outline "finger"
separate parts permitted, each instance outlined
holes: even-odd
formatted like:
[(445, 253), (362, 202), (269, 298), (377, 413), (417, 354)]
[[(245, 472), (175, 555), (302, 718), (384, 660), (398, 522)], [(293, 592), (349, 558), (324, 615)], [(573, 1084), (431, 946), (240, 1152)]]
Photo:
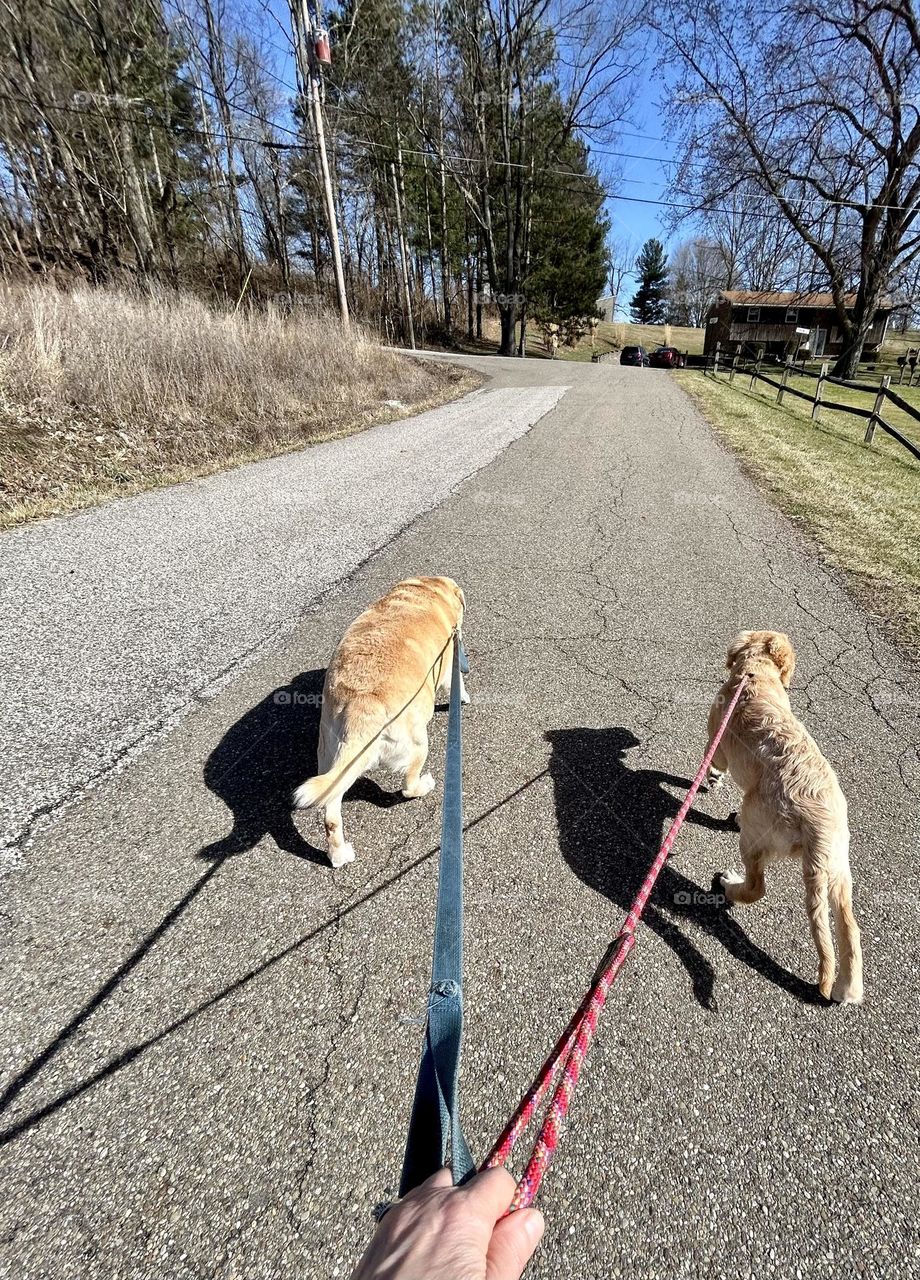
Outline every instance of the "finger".
[(470, 1211), (484, 1219), (490, 1216), (490, 1221), (494, 1223), (508, 1209), (515, 1191), (516, 1184), (514, 1178), (503, 1168), (490, 1168), (476, 1175), (461, 1190), (462, 1195), (467, 1199)]
[(449, 1187), (453, 1186), (453, 1180), (451, 1168), (445, 1167), (438, 1170), (420, 1185), (419, 1190), (424, 1190)]
[(544, 1230), (543, 1215), (537, 1209), (526, 1209), (514, 1212), (496, 1224), (487, 1253), (486, 1280), (518, 1280), (540, 1241)]
[(450, 1168), (441, 1168), (407, 1193), (398, 1203), (404, 1203), (408, 1200), (415, 1201), (428, 1197), (433, 1191), (440, 1191), (453, 1186), (453, 1180)]

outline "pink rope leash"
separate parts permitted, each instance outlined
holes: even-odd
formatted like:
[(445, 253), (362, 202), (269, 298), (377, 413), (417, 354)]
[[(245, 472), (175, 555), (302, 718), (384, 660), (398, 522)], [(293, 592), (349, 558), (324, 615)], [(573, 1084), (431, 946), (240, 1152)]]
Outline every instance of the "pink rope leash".
[(576, 1012), (483, 1164), (483, 1168), (504, 1167), (517, 1141), (551, 1088), (561, 1066), (561, 1073), (526, 1167), (511, 1203), (509, 1212), (532, 1205), (555, 1151), (574, 1090), (610, 988), (636, 941), (635, 932), (654, 886), (705, 776), (740, 697), (746, 678), (742, 677), (681, 806), (633, 902), (620, 931), (609, 948), (594, 980)]

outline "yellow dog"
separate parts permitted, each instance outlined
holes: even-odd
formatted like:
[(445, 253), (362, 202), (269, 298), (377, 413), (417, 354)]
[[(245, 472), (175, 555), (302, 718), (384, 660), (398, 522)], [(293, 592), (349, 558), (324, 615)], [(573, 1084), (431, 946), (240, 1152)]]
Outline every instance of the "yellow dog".
[[(432, 717), (437, 696), (450, 691), (454, 633), (462, 626), (465, 603), (463, 592), (453, 580), (444, 576), (406, 579), (364, 611), (346, 631), (326, 671), (318, 748), (318, 773), (294, 791), (295, 808), (323, 807), (331, 866), (338, 868), (354, 860), (354, 847), (345, 841), (341, 813), (341, 800), (350, 786), (368, 771), (380, 766), (404, 774), (403, 795), (410, 798), (426, 796), (436, 786), (432, 775), (424, 771), (429, 751), (427, 727)], [(461, 698), (469, 701), (461, 679)]]

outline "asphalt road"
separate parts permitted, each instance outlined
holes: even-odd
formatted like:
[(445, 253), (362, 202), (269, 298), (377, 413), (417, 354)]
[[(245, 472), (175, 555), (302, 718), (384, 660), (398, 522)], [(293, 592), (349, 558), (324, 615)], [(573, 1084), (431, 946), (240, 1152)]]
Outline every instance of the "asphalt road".
[[(202, 610), (246, 620), (268, 610), (280, 630), (206, 699), (39, 831), (4, 882), (8, 910), (1, 979), (4, 1072), (0, 1276), (21, 1280), (346, 1278), (397, 1178), (419, 1050), (429, 963), (440, 789), (423, 801), (389, 804), (389, 779), (359, 784), (343, 812), (359, 860), (334, 874), (319, 853), (320, 818), (287, 813), (289, 787), (311, 771), (323, 662), (347, 622), (398, 578), (422, 571), (454, 574), (467, 591), (471, 705), (466, 709), (467, 1025), (462, 1087), (469, 1140), (482, 1156), (576, 1005), (703, 752), (706, 707), (720, 680), (726, 642), (741, 625), (788, 629), (800, 653), (792, 701), (837, 767), (851, 804), (856, 910), (864, 933), (867, 999), (862, 1009), (816, 1004), (812, 948), (795, 867), (772, 870), (765, 903), (728, 914), (705, 903), (713, 872), (735, 861), (729, 792), (704, 798), (661, 879), (637, 947), (609, 1001), (542, 1196), (548, 1231), (530, 1276), (606, 1280), (612, 1277), (898, 1277), (917, 1274), (917, 819), (920, 680), (799, 532), (759, 495), (666, 373), (608, 366), (482, 361), (497, 390), (570, 386), (555, 407), (501, 453), (361, 563), (325, 536), (344, 522), (332, 508), (314, 518), (312, 558), (338, 586), (314, 610), (288, 596), (285, 633), (271, 578), (198, 577)], [(193, 557), (175, 559), (169, 631), (182, 633)], [(214, 499), (202, 511), (219, 558), (222, 527), (240, 530), (233, 505)], [(416, 473), (433, 450), (419, 439), (399, 467)], [(441, 779), (445, 716), (432, 727), (434, 774)], [(301, 462), (266, 463), (280, 483)]]
[(237, 673), (264, 647), (287, 630), (327, 591), (417, 516), (446, 497), (455, 485), (485, 465), (556, 403), (564, 388), (538, 384), (522, 393), (494, 387), (421, 415), (294, 454), (0, 535), (0, 805), (0, 869), (11, 862), (45, 819), (95, 785)]

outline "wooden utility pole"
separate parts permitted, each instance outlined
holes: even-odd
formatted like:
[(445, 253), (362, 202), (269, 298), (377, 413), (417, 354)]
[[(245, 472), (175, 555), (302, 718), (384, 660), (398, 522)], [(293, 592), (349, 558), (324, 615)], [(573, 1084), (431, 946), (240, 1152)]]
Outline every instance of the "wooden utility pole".
[(415, 350), (416, 346), (409, 283), (408, 259), (401, 208), (400, 187), (395, 163), (391, 163), (390, 167), (395, 198), (397, 229), (398, 235), (404, 303), (411, 349)]
[(320, 25), (318, 17), (311, 13), (309, 0), (289, 0), (299, 86), (308, 106), (318, 153), (321, 180), (323, 185), (327, 227), (333, 260), (340, 316), (344, 328), (349, 328), (349, 311), (343, 269), (337, 216), (326, 148), (323, 117), (321, 80), (315, 48)]

